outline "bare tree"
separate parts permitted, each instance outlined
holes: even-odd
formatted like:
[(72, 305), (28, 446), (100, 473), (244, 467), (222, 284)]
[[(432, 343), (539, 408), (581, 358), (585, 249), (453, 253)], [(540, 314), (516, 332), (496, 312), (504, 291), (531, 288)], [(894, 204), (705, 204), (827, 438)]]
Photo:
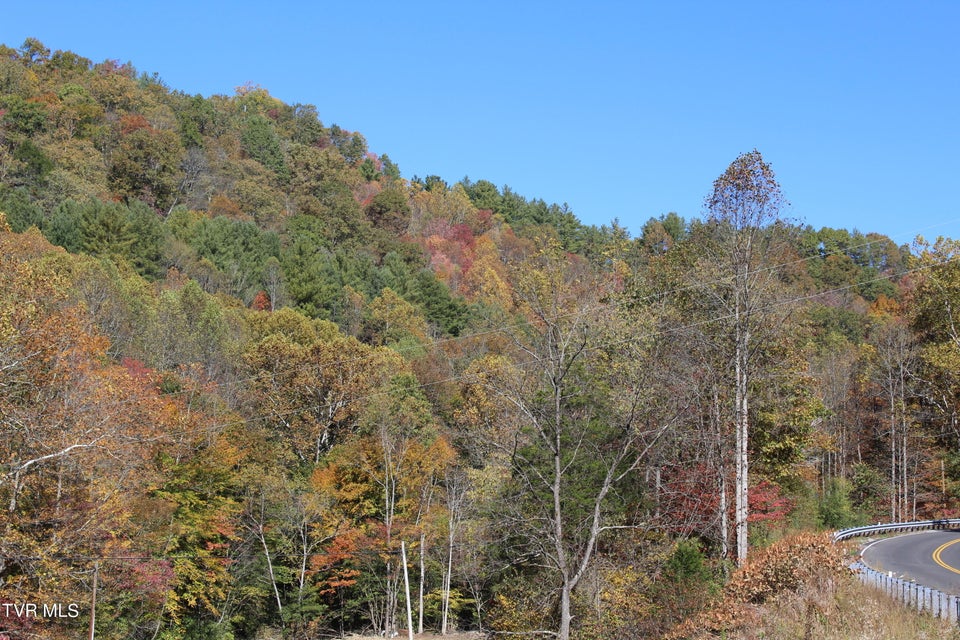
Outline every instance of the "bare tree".
[(893, 317), (880, 322), (870, 339), (873, 349), (874, 378), (884, 394), (886, 401), (890, 448), (890, 516), (892, 522), (913, 519), (915, 515), (910, 508), (910, 483), (912, 474), (910, 469), (911, 403), (915, 395), (916, 377), (919, 360), (914, 338), (904, 322)]
[(767, 336), (766, 329), (777, 324), (771, 321), (784, 310), (775, 304), (782, 285), (781, 274), (774, 268), (776, 256), (781, 255), (780, 247), (784, 246), (780, 213), (784, 200), (772, 170), (757, 150), (738, 157), (714, 183), (713, 190), (706, 200), (707, 224), (714, 241), (704, 243), (705, 258), (718, 267), (718, 279), (703, 288), (716, 314), (718, 338), (727, 342), (733, 377), (733, 404), (732, 413), (735, 432), (734, 456), (736, 468), (734, 525), (736, 530), (738, 563), (742, 564), (748, 554), (750, 398), (754, 359), (758, 347)]
[[(468, 390), (476, 412), (488, 414), (488, 443), (509, 472), (501, 525), (516, 538), (515, 556), (551, 572), (559, 583), (556, 637), (567, 640), (571, 632), (573, 592), (590, 569), (601, 533), (608, 529), (644, 526), (628, 494), (644, 482), (639, 474), (660, 436), (673, 424), (667, 403), (651, 401), (657, 385), (649, 375), (655, 370), (655, 341), (636, 334), (640, 321), (624, 322), (608, 297), (611, 288), (586, 265), (576, 262), (550, 243), (514, 267), (515, 304), (527, 314), (528, 325), (512, 334), (513, 358), (489, 357), (476, 362), (468, 377), (473, 388)], [(611, 507), (615, 495), (620, 509)]]
[(442, 571), (441, 635), (447, 635), (449, 629), (451, 585), (452, 581), (454, 553), (468, 498), (469, 480), (465, 472), (460, 469), (450, 468), (445, 474), (444, 483), (447, 511), (447, 545), (445, 562)]

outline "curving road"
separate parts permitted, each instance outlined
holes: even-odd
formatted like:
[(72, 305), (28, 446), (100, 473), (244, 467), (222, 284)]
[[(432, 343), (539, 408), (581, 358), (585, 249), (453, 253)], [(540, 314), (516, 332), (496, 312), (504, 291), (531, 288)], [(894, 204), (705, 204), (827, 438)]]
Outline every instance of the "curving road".
[(924, 586), (933, 588), (948, 594), (960, 595), (960, 529), (928, 531), (900, 535), (875, 541), (867, 545), (862, 552), (863, 563), (877, 571), (891, 572), (894, 577), (914, 581)]

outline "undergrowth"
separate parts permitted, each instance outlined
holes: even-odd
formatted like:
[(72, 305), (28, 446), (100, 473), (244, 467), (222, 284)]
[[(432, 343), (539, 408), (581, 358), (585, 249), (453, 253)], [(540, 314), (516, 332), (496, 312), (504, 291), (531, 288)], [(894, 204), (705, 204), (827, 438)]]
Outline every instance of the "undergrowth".
[(902, 606), (881, 593), (861, 584), (850, 572), (842, 549), (832, 544), (827, 535), (802, 534), (782, 540), (756, 552), (747, 565), (735, 573), (714, 605), (675, 628), (666, 638), (674, 640), (702, 640), (712, 638), (732, 640), (915, 640), (941, 638), (960, 640), (960, 630), (955, 626)]

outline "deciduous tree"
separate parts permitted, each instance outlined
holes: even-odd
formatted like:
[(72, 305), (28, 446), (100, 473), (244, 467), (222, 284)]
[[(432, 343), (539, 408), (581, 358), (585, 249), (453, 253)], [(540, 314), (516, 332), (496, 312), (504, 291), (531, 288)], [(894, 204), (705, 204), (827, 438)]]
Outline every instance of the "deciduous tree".
[(715, 314), (718, 346), (727, 344), (733, 373), (732, 416), (736, 434), (734, 452), (736, 475), (734, 525), (736, 529), (738, 563), (743, 563), (748, 553), (750, 405), (752, 383), (757, 379), (755, 355), (775, 317), (784, 315), (782, 308), (775, 307), (775, 295), (780, 286), (781, 274), (774, 268), (776, 256), (783, 255), (783, 243), (781, 211), (784, 200), (772, 169), (757, 150), (738, 157), (714, 183), (713, 192), (706, 198), (707, 226), (711, 237), (700, 236), (707, 258), (717, 266), (715, 281), (709, 283), (701, 290)]
[[(572, 595), (591, 566), (601, 533), (609, 527), (639, 527), (636, 518), (641, 480), (634, 475), (674, 418), (673, 401), (653, 402), (651, 395), (659, 385), (650, 374), (655, 345), (641, 335), (629, 337), (626, 325), (617, 322), (608, 284), (584, 263), (570, 259), (558, 246), (548, 242), (513, 268), (515, 303), (526, 314), (527, 324), (513, 334), (515, 350), (513, 361), (495, 355), (476, 361), (468, 373), (468, 419), (485, 432), (485, 441), (496, 459), (509, 469), (510, 479), (504, 489), (504, 528), (516, 535), (513, 553), (542, 568), (558, 582), (556, 635), (563, 640), (571, 637)], [(635, 316), (631, 329), (636, 331), (640, 318)]]

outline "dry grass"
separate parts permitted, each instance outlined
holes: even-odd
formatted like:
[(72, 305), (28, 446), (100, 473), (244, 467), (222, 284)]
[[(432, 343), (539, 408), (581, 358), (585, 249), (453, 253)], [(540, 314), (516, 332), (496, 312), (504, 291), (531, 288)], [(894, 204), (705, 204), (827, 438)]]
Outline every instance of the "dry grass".
[(756, 610), (757, 619), (754, 625), (728, 633), (729, 640), (907, 640), (960, 639), (960, 629), (949, 623), (917, 612), (903, 606), (876, 590), (861, 584), (853, 577), (839, 576), (837, 580), (795, 593), (782, 595)]

